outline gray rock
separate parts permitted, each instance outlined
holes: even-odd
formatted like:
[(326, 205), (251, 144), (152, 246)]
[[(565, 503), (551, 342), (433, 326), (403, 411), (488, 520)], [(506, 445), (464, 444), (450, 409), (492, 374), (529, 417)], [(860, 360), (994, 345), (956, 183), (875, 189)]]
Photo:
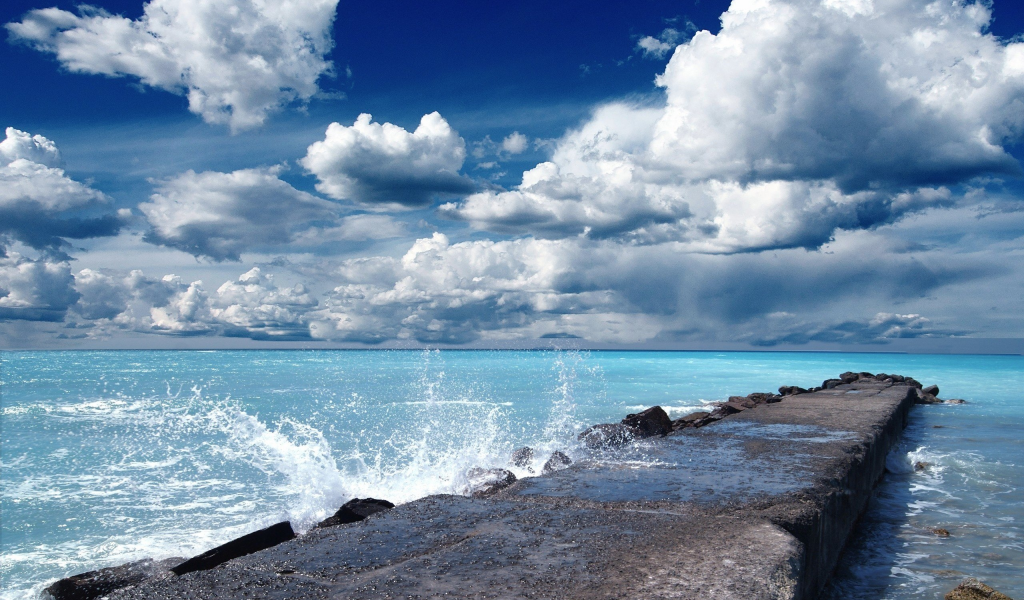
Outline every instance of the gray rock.
[(572, 465), (572, 460), (567, 455), (560, 451), (555, 451), (545, 463), (543, 467), (542, 473), (546, 475), (566, 468)]
[(953, 398), (955, 399), (949, 399), (945, 400), (946, 405), (947, 404), (967, 404), (966, 400), (957, 398)]
[(621, 446), (631, 442), (637, 437), (635, 429), (620, 423), (618, 424), (600, 424), (589, 427), (578, 436), (578, 440), (583, 443), (586, 447), (593, 449), (605, 448)]
[(923, 388), (922, 387), (922, 391), (926, 393), (937, 397), (940, 394), (938, 385), (931, 385)]
[(658, 436), (664, 436), (672, 431), (672, 421), (660, 406), (654, 406), (639, 413), (627, 415), (627, 417), (621, 421), (622, 424), (635, 430), (636, 437), (644, 438)]
[(920, 389), (915, 389), (916, 395), (915, 404), (940, 404), (943, 402), (935, 397), (935, 396)]
[(171, 568), (172, 572), (179, 576), (190, 572), (210, 569), (230, 560), (272, 547), (281, 543), (295, 538), (295, 534), (289, 522), (285, 521), (251, 533), (221, 545)]
[(696, 427), (699, 422), (707, 417), (709, 417), (711, 413), (703, 411), (692, 413), (674, 421), (673, 422), (673, 430), (677, 430), (688, 427)]
[(83, 573), (59, 580), (46, 588), (45, 593), (50, 595), (54, 600), (92, 600), (106, 595), (113, 591), (135, 585), (154, 578), (171, 576), (170, 567), (180, 562), (182, 558), (173, 558), (160, 561), (145, 559), (117, 566)]
[(532, 448), (528, 447), (523, 447), (514, 451), (511, 456), (510, 463), (511, 465), (522, 468), (529, 468), (534, 459), (534, 452)]
[(356, 498), (347, 502), (333, 515), (317, 524), (318, 528), (328, 527), (358, 522), (373, 514), (393, 508), (395, 505), (389, 501), (371, 498), (361, 499)]
[(469, 483), (471, 496), (477, 498), (483, 498), (492, 495), (516, 482), (517, 478), (511, 471), (498, 468), (486, 469), (475, 467), (466, 472), (466, 476)]
[(989, 586), (981, 582), (975, 578), (967, 578), (960, 583), (957, 587), (945, 595), (945, 600), (1012, 600), (1011, 598), (995, 590)]

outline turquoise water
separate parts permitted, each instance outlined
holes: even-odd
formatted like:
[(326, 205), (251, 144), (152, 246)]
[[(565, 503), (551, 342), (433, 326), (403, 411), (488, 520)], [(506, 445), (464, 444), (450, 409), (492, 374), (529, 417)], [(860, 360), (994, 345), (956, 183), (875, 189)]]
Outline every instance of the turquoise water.
[[(143, 557), (189, 556), (261, 526), (287, 518), (305, 529), (353, 496), (376, 496), (403, 503), (429, 494), (465, 492), (464, 470), (473, 466), (505, 466), (512, 449), (529, 444), (542, 453), (571, 448), (574, 434), (588, 424), (619, 419), (625, 414), (657, 403), (678, 417), (729, 395), (772, 390), (783, 384), (814, 385), (845, 370), (902, 373), (941, 387), (943, 397), (965, 397), (969, 405), (917, 407), (902, 444), (889, 458), (890, 473), (844, 558), (830, 598), (940, 598), (965, 575), (977, 576), (1013, 597), (1024, 597), (1024, 587), (1017, 573), (1024, 564), (1024, 357), (761, 353), (438, 351), (114, 351), (108, 352), (2, 352), (0, 483), (2, 517), (0, 579), (3, 600), (35, 597), (48, 582), (67, 575)], [(952, 534), (942, 539), (930, 531), (942, 527)], [(918, 460), (931, 464), (922, 471), (913, 470)]]

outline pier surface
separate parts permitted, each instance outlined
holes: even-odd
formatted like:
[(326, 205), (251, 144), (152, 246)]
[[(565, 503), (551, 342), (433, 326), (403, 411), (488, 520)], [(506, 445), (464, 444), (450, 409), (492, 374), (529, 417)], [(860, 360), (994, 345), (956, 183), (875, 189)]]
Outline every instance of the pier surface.
[(374, 515), (358, 523), (312, 530), (308, 534), (207, 570), (149, 581), (111, 594), (115, 600), (210, 599), (368, 599), (428, 598), (637, 599), (674, 598), (813, 599), (821, 591), (885, 467), (885, 457), (897, 441), (916, 396), (913, 386), (862, 381), (821, 391), (785, 397), (782, 401), (745, 410), (706, 427), (686, 429), (613, 451), (616, 461), (583, 461), (553, 474), (521, 480), (489, 498), (432, 496)]

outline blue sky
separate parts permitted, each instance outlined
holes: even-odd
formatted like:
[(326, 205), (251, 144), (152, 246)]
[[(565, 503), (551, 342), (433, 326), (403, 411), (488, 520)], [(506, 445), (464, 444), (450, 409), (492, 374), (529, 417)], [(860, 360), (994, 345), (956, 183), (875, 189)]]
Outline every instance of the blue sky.
[(0, 148), (0, 247), (0, 341), (3, 347), (512, 346), (563, 344), (628, 347), (842, 349), (945, 347), (961, 339), (1024, 338), (1020, 139), (1024, 124), (1024, 13), (1015, 3), (906, 0), (768, 0), (590, 3), (423, 3), (250, 0), (54, 3), (14, 0), (0, 5), (0, 72), (8, 84), (0, 104), (7, 139)]

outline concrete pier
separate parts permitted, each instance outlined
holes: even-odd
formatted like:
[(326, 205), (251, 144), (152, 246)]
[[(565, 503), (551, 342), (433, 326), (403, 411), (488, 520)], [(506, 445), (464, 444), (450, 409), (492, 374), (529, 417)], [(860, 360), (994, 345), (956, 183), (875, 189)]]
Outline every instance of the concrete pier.
[(863, 380), (818, 392), (788, 396), (779, 402), (759, 405), (702, 428), (690, 428), (607, 451), (615, 460), (602, 460), (601, 452), (557, 473), (521, 480), (489, 498), (431, 496), (372, 516), (359, 523), (319, 529), (266, 550), (229, 561), (213, 569), (153, 580), (112, 593), (111, 599), (358, 599), (437, 598), (630, 599), (681, 598), (814, 599), (822, 589), (885, 467), (885, 457), (898, 439), (917, 394), (912, 386)]

